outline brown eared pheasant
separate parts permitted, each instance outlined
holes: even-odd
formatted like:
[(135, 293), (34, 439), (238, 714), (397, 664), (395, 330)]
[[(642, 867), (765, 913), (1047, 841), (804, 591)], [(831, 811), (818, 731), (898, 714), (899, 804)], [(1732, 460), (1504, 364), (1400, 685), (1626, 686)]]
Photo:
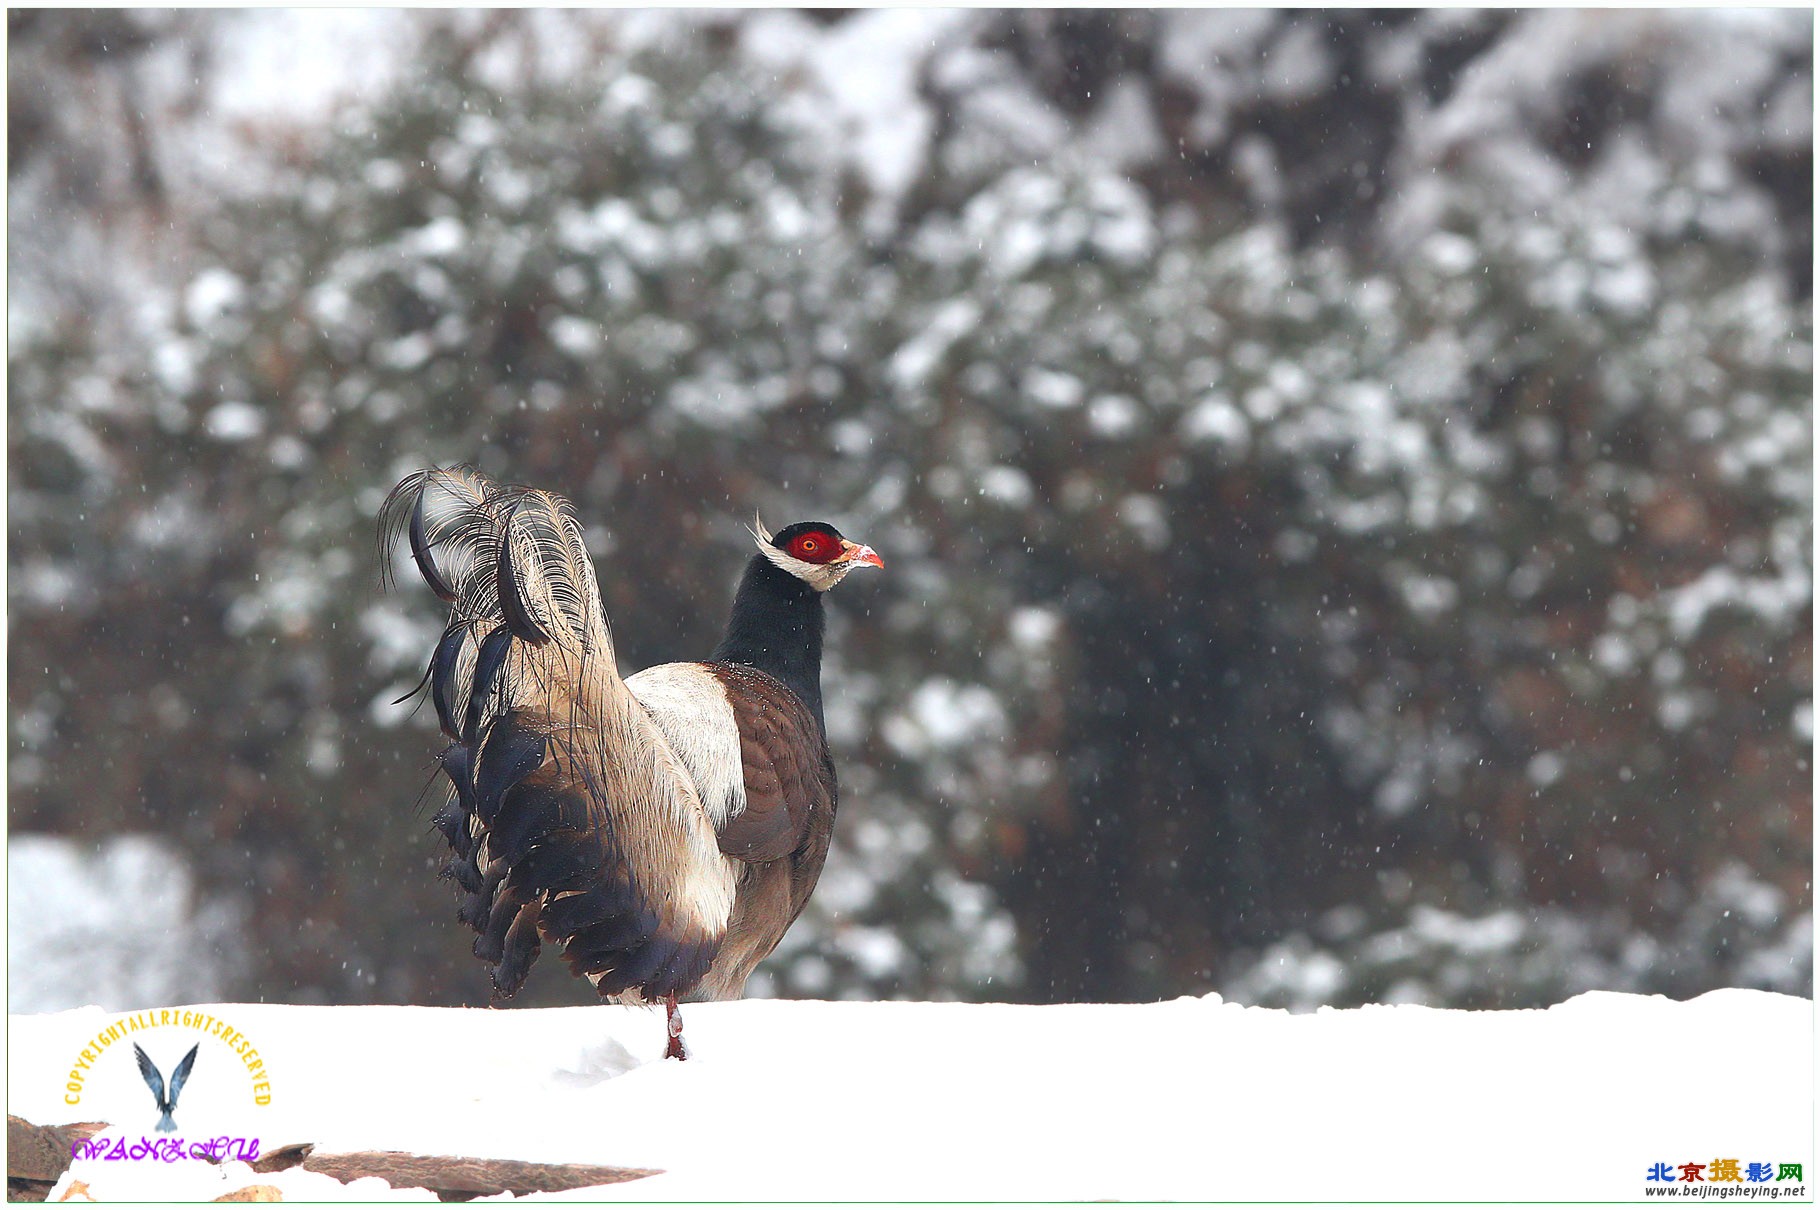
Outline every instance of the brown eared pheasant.
[(757, 548), (737, 588), (724, 638), (707, 661), (662, 664), (622, 679), (580, 524), (570, 501), (552, 493), (498, 483), (469, 467), (422, 471), (397, 484), (382, 510), (382, 544), (388, 557), (402, 531), (424, 581), (451, 609), (424, 679), (448, 745), (438, 758), (452, 791), (434, 821), (453, 851), (443, 871), (464, 890), (457, 917), (478, 933), (473, 953), (489, 965), (498, 997), (517, 993), (544, 943), (559, 945), (572, 972), (591, 981), (602, 998), (668, 1007), (668, 1057), (685, 1058), (677, 998), (733, 999), (803, 909), (825, 862), (837, 801), (836, 776), (824, 732), (820, 679), (825, 593), (857, 567), (883, 567), (878, 555), (821, 522), (796, 523), (771, 536), (755, 524)]

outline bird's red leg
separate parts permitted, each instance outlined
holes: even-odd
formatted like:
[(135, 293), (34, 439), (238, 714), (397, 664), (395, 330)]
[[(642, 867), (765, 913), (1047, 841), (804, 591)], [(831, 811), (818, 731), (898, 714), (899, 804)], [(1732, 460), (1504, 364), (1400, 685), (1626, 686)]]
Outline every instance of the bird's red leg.
[(688, 1056), (682, 1037), (682, 1021), (676, 997), (673, 993), (665, 997), (668, 1041), (664, 1057), (686, 1060)]

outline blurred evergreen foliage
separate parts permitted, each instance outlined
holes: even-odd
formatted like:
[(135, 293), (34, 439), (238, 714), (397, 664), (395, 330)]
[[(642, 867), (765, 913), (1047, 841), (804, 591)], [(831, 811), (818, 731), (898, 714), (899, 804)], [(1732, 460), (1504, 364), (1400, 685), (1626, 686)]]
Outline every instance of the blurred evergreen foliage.
[[(56, 313), (17, 320), (9, 357), (10, 825), (16, 831), (165, 833), (250, 914), (243, 997), (460, 1003), (482, 996), (427, 834), (434, 723), (391, 702), (415, 682), (440, 623), (427, 591), (378, 592), (372, 518), (388, 486), (411, 468), (461, 460), (572, 496), (586, 523), (627, 666), (704, 655), (718, 634), (754, 506), (774, 524), (823, 515), (884, 552), (888, 574), (838, 594), (826, 682), (844, 809), (824, 886), (767, 971), (776, 994), (1121, 1000), (1217, 990), (1262, 1003), (1540, 1004), (1592, 986), (1692, 994), (1721, 984), (1811, 990), (1811, 320), (1791, 248), (1811, 247), (1811, 218), (1786, 201), (1805, 148), (1774, 135), (1767, 97), (1718, 150), (1677, 134), (1673, 39), (1608, 38), (1521, 104), (1446, 107), (1523, 69), (1552, 28), (1535, 16), (976, 13), (926, 56), (916, 87), (934, 114), (924, 171), (895, 202), (843, 159), (809, 81), (780, 78), (743, 49), (739, 18), (706, 20), (638, 49), (583, 15), (429, 15), (399, 84), (342, 115), (332, 138), (273, 158), (274, 180), (186, 212), (170, 275), (111, 312), (71, 288)], [(41, 13), (12, 50), (47, 63), (73, 32)], [(557, 971), (534, 979), (522, 1003), (582, 1001), (588, 989)], [(47, 137), (12, 174), (52, 173), (68, 141)], [(1614, 204), (1612, 157), (1648, 155)], [(550, 20), (576, 63), (550, 68)]]

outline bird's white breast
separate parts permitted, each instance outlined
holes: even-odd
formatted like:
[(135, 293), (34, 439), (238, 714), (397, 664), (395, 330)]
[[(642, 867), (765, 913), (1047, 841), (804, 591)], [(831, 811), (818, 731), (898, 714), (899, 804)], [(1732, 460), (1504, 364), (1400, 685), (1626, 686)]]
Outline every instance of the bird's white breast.
[(644, 706), (695, 783), (703, 805), (717, 831), (746, 807), (738, 725), (720, 680), (700, 663), (671, 663), (650, 667), (624, 680), (627, 687)]

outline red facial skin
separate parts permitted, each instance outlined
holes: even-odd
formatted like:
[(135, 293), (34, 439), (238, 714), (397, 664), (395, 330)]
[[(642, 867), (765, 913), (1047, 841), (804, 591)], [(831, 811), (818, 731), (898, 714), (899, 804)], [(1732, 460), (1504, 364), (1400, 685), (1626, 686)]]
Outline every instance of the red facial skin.
[(825, 564), (831, 562), (843, 553), (843, 545), (839, 538), (824, 530), (811, 530), (797, 535), (790, 540), (785, 549), (794, 558), (810, 564)]

